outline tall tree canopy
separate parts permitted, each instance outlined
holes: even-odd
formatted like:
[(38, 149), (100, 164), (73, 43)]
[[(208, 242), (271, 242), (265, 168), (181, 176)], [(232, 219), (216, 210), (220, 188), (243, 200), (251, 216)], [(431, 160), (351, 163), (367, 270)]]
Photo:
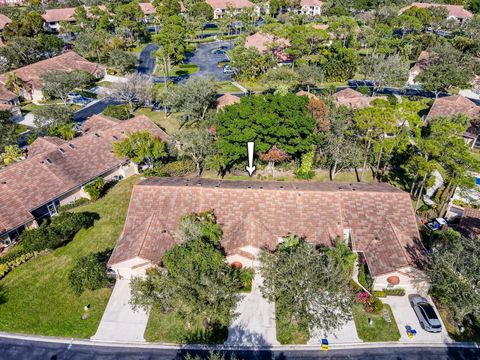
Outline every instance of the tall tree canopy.
[(276, 95), (264, 95), (243, 97), (240, 103), (226, 107), (218, 116), (217, 123), (217, 132), (219, 149), (230, 167), (247, 159), (246, 145), (251, 141), (255, 142), (255, 149), (260, 153), (266, 153), (275, 145), (287, 153), (290, 157), (298, 158), (304, 153), (310, 151), (313, 140), (315, 125), (315, 121), (307, 109), (308, 98), (293, 94), (288, 94), (284, 96)]

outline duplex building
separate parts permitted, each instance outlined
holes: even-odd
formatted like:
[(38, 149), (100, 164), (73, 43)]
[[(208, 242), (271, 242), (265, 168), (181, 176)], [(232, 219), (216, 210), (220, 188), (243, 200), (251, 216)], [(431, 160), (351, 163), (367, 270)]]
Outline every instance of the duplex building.
[(147, 130), (153, 135), (165, 141), (169, 141), (168, 135), (159, 128), (145, 116), (140, 116), (124, 121), (114, 119), (101, 116), (94, 116), (85, 122), (83, 129), (85, 134), (70, 141), (66, 141), (56, 137), (43, 137), (36, 139), (29, 148), (28, 155), (26, 159), (0, 170), (0, 242), (7, 243), (17, 237), (23, 229), (37, 226), (37, 220), (57, 214), (58, 206), (72, 202), (80, 198), (89, 196), (83, 191), (83, 186), (99, 176), (108, 181), (117, 177), (125, 178), (138, 172), (136, 164), (126, 158), (119, 158), (114, 155), (112, 149), (112, 143), (125, 138), (130, 133)]
[(248, 0), (206, 0), (207, 4), (212, 8), (213, 12), (213, 19), (221, 19), (225, 14), (232, 13), (237, 13), (246, 8), (253, 8), (257, 15), (260, 16), (261, 10), (260, 6), (251, 2)]
[[(437, 117), (442, 116), (451, 117), (460, 114), (466, 115), (470, 120), (474, 120), (480, 118), (480, 107), (472, 101), (460, 95), (452, 95), (450, 96), (442, 97), (435, 100), (426, 117), (426, 122)], [(467, 130), (463, 135), (464, 139), (472, 149), (476, 145), (480, 129), (472, 125)]]
[(255, 48), (262, 54), (271, 53), (279, 63), (286, 63), (291, 61), (291, 59), (286, 52), (290, 45), (290, 41), (288, 39), (277, 37), (271, 34), (264, 32), (259, 32), (247, 37), (244, 44), (245, 48)]
[(473, 14), (469, 11), (465, 9), (463, 5), (451, 5), (445, 4), (429, 3), (413, 2), (413, 3), (399, 10), (399, 15), (406, 11), (414, 7), (424, 9), (441, 8), (446, 9), (447, 15), (447, 20), (455, 20), (459, 22), (463, 22), (472, 18)]
[(386, 96), (368, 96), (350, 88), (345, 89), (341, 90), (331, 96), (334, 103), (338, 106), (346, 106), (351, 108), (358, 109), (364, 108), (370, 106), (371, 102), (377, 99), (387, 100)]
[(172, 178), (151, 178), (134, 187), (124, 228), (108, 263), (120, 278), (128, 278), (143, 275), (148, 268), (161, 264), (163, 254), (178, 242), (175, 234), (180, 217), (187, 214), (213, 210), (218, 223), (222, 226), (223, 235), (221, 244), (225, 251), (227, 262), (242, 266), (251, 266), (260, 250), (272, 251), (291, 233), (319, 246), (331, 246), (337, 241), (345, 241), (368, 265), (369, 270), (374, 279), (374, 289), (381, 289), (396, 286), (409, 289), (426, 287), (422, 270), (425, 253), (418, 230), (409, 194), (387, 184), (289, 183), (250, 181), (223, 181), (219, 180)]
[[(29, 65), (0, 75), (0, 103), (13, 103), (20, 98), (31, 100), (35, 102), (43, 99), (42, 87), (43, 89), (42, 75), (50, 71), (59, 70), (70, 72), (78, 70), (87, 72), (98, 78), (104, 77), (106, 68), (97, 64), (89, 61), (72, 51)], [(15, 74), (15, 76), (23, 81), (24, 85), (17, 95), (5, 87), (11, 74)]]

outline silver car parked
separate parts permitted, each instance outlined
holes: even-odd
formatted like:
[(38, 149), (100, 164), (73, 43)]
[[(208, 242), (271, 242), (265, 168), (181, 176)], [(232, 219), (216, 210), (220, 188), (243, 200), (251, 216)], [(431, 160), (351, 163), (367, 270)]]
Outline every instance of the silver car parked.
[(412, 295), (409, 300), (419, 320), (421, 327), (425, 330), (429, 332), (436, 333), (441, 332), (442, 326), (440, 321), (434, 309), (427, 299), (419, 295)]

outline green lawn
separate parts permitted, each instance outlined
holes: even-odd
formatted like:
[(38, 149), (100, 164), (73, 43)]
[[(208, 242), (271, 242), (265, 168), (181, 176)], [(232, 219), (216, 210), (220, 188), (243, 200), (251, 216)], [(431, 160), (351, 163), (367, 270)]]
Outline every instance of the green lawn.
[(188, 343), (222, 344), (227, 340), (228, 332), (228, 327), (214, 328), (209, 331), (205, 331), (202, 317), (196, 318), (191, 325), (189, 330), (187, 330), (187, 324), (178, 314), (174, 312), (166, 314), (162, 313), (159, 309), (153, 308), (150, 314), (144, 336), (148, 342), (177, 343), (183, 344)]
[[(181, 64), (174, 66), (170, 71), (170, 76), (175, 76), (188, 75), (194, 73), (198, 71), (198, 65), (194, 64)], [(165, 73), (160, 65), (158, 65), (155, 71), (155, 75), (159, 76), (163, 76), (166, 74)]]
[[(374, 342), (397, 341), (400, 339), (400, 333), (394, 317), (389, 305), (384, 304), (384, 308), (388, 310), (392, 323), (387, 323), (382, 314), (377, 315), (375, 314), (366, 313), (363, 309), (362, 305), (356, 303), (353, 307), (353, 315), (355, 324), (359, 338), (366, 342)], [(373, 321), (372, 325), (368, 325), (368, 321), (369, 317)]]
[[(133, 185), (138, 182), (138, 177), (134, 176), (121, 182), (110, 190), (108, 194), (96, 202), (77, 208), (73, 211), (86, 211), (97, 213), (100, 217), (91, 228), (81, 230), (70, 243), (46, 255), (38, 257), (16, 268), (0, 281), (0, 286), (3, 292), (3, 303), (0, 303), (0, 331), (37, 334), (56, 336), (87, 338), (95, 333), (111, 293), (111, 289), (102, 289), (94, 291), (86, 291), (79, 297), (74, 294), (69, 285), (68, 274), (74, 263), (79, 257), (113, 247), (122, 230)], [(89, 319), (82, 321), (83, 307), (90, 303)]]
[(153, 122), (163, 129), (169, 134), (173, 134), (177, 130), (178, 130), (180, 125), (177, 119), (173, 113), (168, 116), (162, 111), (153, 111), (149, 108), (140, 108), (135, 111), (135, 115), (144, 115), (151, 119)]
[(298, 326), (298, 324), (293, 324), (290, 318), (287, 314), (279, 312), (276, 306), (276, 317), (277, 315), (276, 324), (277, 339), (282, 345), (293, 344), (306, 344), (310, 337), (309, 333), (305, 330)]
[(222, 82), (217, 82), (217, 93), (221, 94), (228, 93), (238, 93), (243, 91), (240, 89), (231, 82), (229, 81), (224, 81)]

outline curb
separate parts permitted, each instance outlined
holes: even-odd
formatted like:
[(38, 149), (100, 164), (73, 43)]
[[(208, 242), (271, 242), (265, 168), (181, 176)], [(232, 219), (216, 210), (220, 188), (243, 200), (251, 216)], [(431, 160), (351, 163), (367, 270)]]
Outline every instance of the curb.
[[(313, 351), (322, 350), (321, 345), (275, 345), (269, 346), (261, 345), (257, 346), (211, 345), (192, 344), (186, 345), (138, 342), (94, 341), (81, 339), (43, 336), (36, 336), (20, 334), (0, 332), (0, 338), (5, 339), (12, 339), (31, 342), (39, 342), (63, 344), (70, 346), (75, 345), (95, 347), (110, 347), (156, 349), (204, 350), (237, 351), (288, 351), (309, 350)], [(425, 342), (412, 343), (406, 342), (384, 342), (360, 343), (333, 344), (328, 345), (330, 350), (369, 349), (388, 347), (393, 348), (405, 347), (412, 348), (422, 348), (426, 347), (441, 348), (469, 348), (480, 349), (480, 343), (470, 342), (435, 343)]]

